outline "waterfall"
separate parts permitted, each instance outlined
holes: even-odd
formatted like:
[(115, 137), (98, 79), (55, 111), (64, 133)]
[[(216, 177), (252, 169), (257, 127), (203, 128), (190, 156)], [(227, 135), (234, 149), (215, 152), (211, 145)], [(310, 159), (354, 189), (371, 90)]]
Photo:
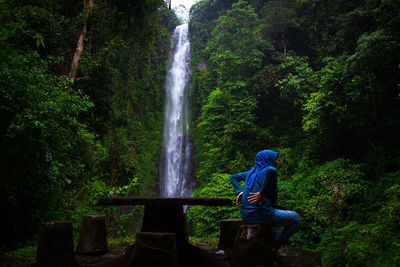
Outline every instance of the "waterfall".
[(191, 196), (194, 188), (192, 180), (192, 170), (193, 170), (191, 158), (192, 144), (189, 137), (188, 108), (188, 97), (187, 86), (190, 79), (190, 71), (189, 67), (190, 55), (190, 44), (188, 36), (188, 24), (177, 26), (171, 39), (172, 59), (166, 77), (166, 93), (165, 112), (164, 127), (163, 148), (160, 167), (160, 194), (164, 197), (182, 197)]

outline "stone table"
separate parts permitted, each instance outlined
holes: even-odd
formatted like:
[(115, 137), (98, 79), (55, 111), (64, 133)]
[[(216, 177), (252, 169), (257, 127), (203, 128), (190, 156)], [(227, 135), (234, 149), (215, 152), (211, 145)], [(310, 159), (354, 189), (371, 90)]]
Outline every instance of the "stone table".
[(159, 197), (155, 198), (108, 198), (99, 200), (98, 205), (107, 206), (122, 206), (143, 205), (145, 206), (143, 222), (141, 232), (168, 232), (175, 233), (176, 237), (176, 242), (178, 257), (180, 257), (184, 254), (188, 255), (187, 251), (192, 249), (186, 237), (186, 229), (184, 215), (184, 206), (191, 205), (216, 206), (233, 206), (234, 204), (233, 199), (221, 198), (200, 198), (186, 197), (172, 198)]

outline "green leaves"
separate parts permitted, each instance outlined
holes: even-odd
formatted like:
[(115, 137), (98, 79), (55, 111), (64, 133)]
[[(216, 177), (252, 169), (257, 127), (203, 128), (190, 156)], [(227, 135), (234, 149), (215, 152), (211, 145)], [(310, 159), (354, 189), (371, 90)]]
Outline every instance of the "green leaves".
[(237, 3), (233, 4), (231, 9), (227, 12), (226, 16), (221, 16), (216, 20), (216, 24), (206, 48), (210, 55), (210, 60), (213, 65), (217, 67), (220, 79), (224, 81), (237, 78), (244, 80), (257, 70), (261, 65), (263, 54), (256, 49), (257, 42), (256, 41), (255, 28), (257, 21), (257, 16), (253, 8), (244, 1), (240, 1)]
[[(193, 231), (195, 236), (210, 236), (214, 237), (218, 236), (220, 220), (230, 218), (239, 218), (239, 206), (229, 207), (213, 207), (192, 206), (191, 205), (187, 214), (189, 219), (193, 220)], [(231, 185), (228, 174), (213, 174), (206, 185), (196, 189), (193, 195), (197, 197), (220, 198), (231, 198), (233, 203), (235, 199), (235, 193)]]
[[(315, 249), (318, 245), (325, 266), (372, 265), (394, 266), (399, 263), (398, 236), (398, 204), (397, 191), (399, 163), (399, 136), (400, 92), (399, 1), (328, 1), (312, 0), (303, 1), (285, 0), (281, 1), (253, 1), (249, 5), (243, 2), (234, 3), (230, 9), (213, 1), (200, 1), (192, 11), (193, 22), (191, 26), (193, 58), (195, 62), (193, 72), (194, 101), (196, 124), (196, 174), (204, 189), (212, 182), (213, 174), (240, 172), (249, 168), (256, 152), (266, 147), (280, 151), (279, 203), (300, 213), (302, 221), (300, 230), (291, 240), (298, 246)], [(204, 227), (211, 222), (212, 214), (199, 224)]]
[(257, 49), (258, 42), (256, 36), (257, 16), (253, 8), (246, 2), (240, 1), (233, 4), (231, 9), (215, 21), (215, 26), (204, 50), (205, 56), (209, 59), (206, 69), (196, 70), (194, 74), (196, 98), (201, 97), (201, 113), (197, 126), (197, 134), (196, 141), (199, 148), (199, 157), (207, 159), (199, 163), (201, 167), (197, 175), (199, 180), (205, 182), (209, 180), (213, 172), (221, 173), (228, 172), (238, 169), (237, 162), (243, 162), (243, 155), (248, 155), (252, 149), (254, 142), (258, 137), (257, 129), (254, 124), (255, 120), (254, 111), (257, 103), (252, 91), (250, 78), (261, 66), (264, 54)]
[[(82, 2), (32, 1), (28, 3), (19, 1), (2, 1), (0, 11), (0, 169), (4, 177), (0, 200), (9, 208), (1, 211), (9, 218), (6, 228), (11, 229), (1, 240), (0, 251), (24, 243), (37, 232), (39, 221), (70, 219), (79, 224), (84, 213), (98, 211), (94, 206), (98, 198), (106, 196), (110, 189), (136, 195), (154, 194), (155, 180), (157, 176), (158, 154), (161, 145), (162, 125), (163, 87), (168, 58), (169, 34), (161, 23), (161, 11), (167, 27), (173, 27), (173, 19), (166, 7), (158, 8), (165, 2), (158, 0), (132, 6), (124, 2), (110, 3), (101, 2), (87, 8), (93, 8), (87, 23), (88, 34), (84, 41), (85, 46), (75, 82), (62, 75), (67, 73), (76, 45), (77, 35), (82, 26), (82, 17), (85, 11)], [(121, 216), (121, 228), (130, 225), (132, 213)], [(119, 230), (121, 235), (131, 229)], [(121, 211), (117, 211), (115, 217), (120, 216)]]
[(303, 229), (295, 240), (307, 239), (305, 243), (317, 242), (326, 229), (341, 225), (345, 220), (349, 207), (351, 203), (361, 197), (366, 189), (366, 185), (363, 181), (364, 175), (360, 169), (360, 166), (352, 164), (347, 160), (342, 159), (338, 159), (333, 161), (327, 162), (322, 165), (316, 166), (303, 172), (298, 172), (291, 178), (287, 177), (279, 182), (280, 194), (279, 193), (280, 204), (287, 206), (300, 213)]
[(32, 37), (35, 39), (36, 39), (36, 44), (38, 48), (40, 44), (41, 45), (42, 45), (43, 48), (45, 48), (44, 42), (44, 38), (42, 34), (38, 33), (34, 33), (36, 34)]
[(396, 185), (389, 188), (384, 197), (385, 205), (380, 209), (374, 211), (377, 213), (376, 220), (371, 220), (367, 223), (360, 223), (355, 221), (351, 221), (344, 226), (335, 228), (324, 237), (319, 248), (323, 256), (323, 261), (328, 265), (332, 265), (345, 264), (351, 261), (354, 265), (361, 266), (359, 265), (371, 266), (378, 264), (384, 266), (396, 266), (399, 261), (399, 256), (400, 248), (397, 243), (399, 236), (398, 231), (398, 227), (395, 223), (400, 217), (399, 185)]

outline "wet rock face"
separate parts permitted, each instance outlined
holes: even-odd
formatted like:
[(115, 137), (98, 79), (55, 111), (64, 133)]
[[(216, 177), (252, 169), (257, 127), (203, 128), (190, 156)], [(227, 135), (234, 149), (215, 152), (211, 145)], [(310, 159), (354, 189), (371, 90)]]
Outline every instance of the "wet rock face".
[(131, 263), (130, 266), (135, 267), (145, 267), (159, 266), (172, 267), (179, 266), (176, 247), (175, 235), (174, 233), (154, 232), (141, 232), (136, 235), (136, 242)]
[(107, 240), (107, 234), (106, 230), (105, 215), (85, 215), (83, 218), (79, 240), (76, 249), (76, 254), (97, 255), (104, 254), (108, 251)]
[(53, 267), (62, 266), (69, 267), (73, 267), (78, 266), (74, 251), (73, 242), (73, 230), (72, 223), (68, 221), (59, 221), (55, 222), (43, 222), (40, 227), (40, 233), (38, 246), (37, 253), (37, 261), (36, 266)]
[(260, 265), (263, 266), (272, 266), (276, 259), (276, 255), (275, 250), (273, 246), (274, 238), (274, 234), (272, 228), (264, 224), (252, 224), (248, 225), (241, 225), (237, 234), (234, 245), (232, 259), (232, 266), (241, 266), (239, 267), (256, 266)]

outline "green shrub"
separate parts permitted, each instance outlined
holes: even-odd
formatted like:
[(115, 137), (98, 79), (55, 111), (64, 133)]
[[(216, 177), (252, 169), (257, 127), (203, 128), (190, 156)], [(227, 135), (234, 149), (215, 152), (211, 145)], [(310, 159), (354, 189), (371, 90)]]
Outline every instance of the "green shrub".
[[(220, 220), (230, 218), (236, 218), (240, 217), (240, 207), (236, 206), (232, 207), (224, 206), (211, 207), (197, 206), (191, 206), (189, 209), (187, 214), (189, 219), (193, 224), (193, 236), (210, 237), (217, 237), (219, 232), (219, 224)], [(230, 175), (226, 174), (214, 174), (207, 185), (196, 190), (193, 195), (196, 197), (223, 198), (231, 198), (234, 202), (235, 194), (229, 179)]]
[(279, 204), (280, 204), (296, 211), (300, 214), (302, 222), (299, 233), (291, 239), (298, 244), (307, 247), (314, 247), (319, 241), (325, 230), (333, 226), (338, 226), (346, 217), (346, 213), (350, 204), (365, 190), (365, 186), (362, 180), (363, 174), (358, 165), (351, 164), (348, 160), (342, 159), (338, 159), (333, 161), (327, 162), (320, 166), (316, 166), (308, 172), (301, 173), (297, 173), (290, 179), (279, 181)]
[(395, 185), (390, 188), (385, 195), (385, 203), (379, 211), (377, 218), (374, 222), (366, 224), (351, 221), (344, 226), (339, 228), (334, 228), (326, 234), (323, 238), (319, 248), (323, 256), (322, 258), (324, 266), (398, 266), (400, 263), (400, 229), (399, 225), (400, 217), (400, 185)]

